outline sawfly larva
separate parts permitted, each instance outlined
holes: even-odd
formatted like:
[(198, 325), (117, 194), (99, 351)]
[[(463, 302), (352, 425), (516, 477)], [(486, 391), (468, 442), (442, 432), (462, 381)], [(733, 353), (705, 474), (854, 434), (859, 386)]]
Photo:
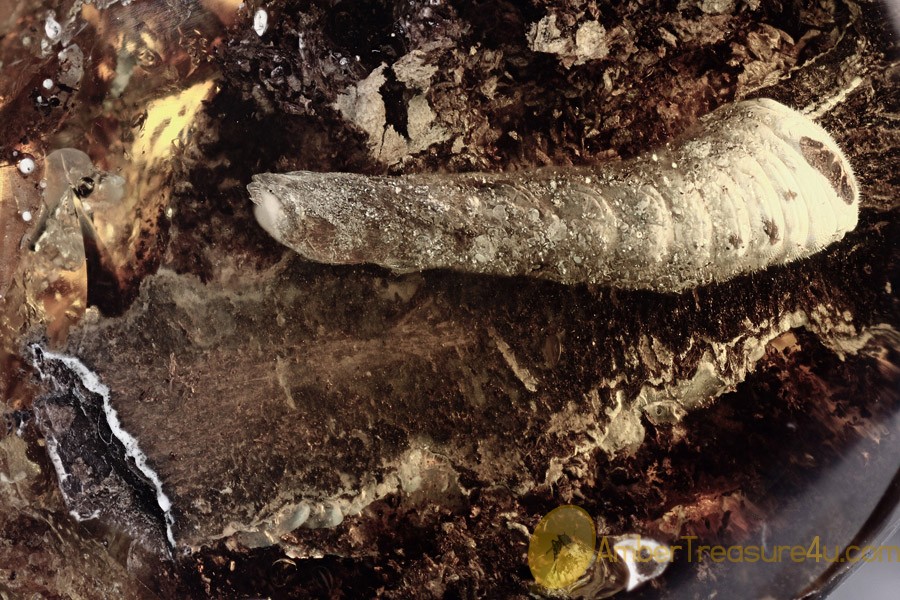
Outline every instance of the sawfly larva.
[(804, 115), (767, 98), (724, 106), (705, 116), (691, 133), (663, 149), (622, 162), (587, 167), (545, 168), (506, 173), (420, 174), (392, 177), (337, 173), (299, 172), (255, 175), (248, 187), (259, 224), (280, 242), (312, 261), (334, 264), (374, 263), (400, 273), (433, 269), (446, 269), (502, 276), (534, 276), (568, 284), (589, 283), (625, 288), (675, 292), (805, 257), (838, 240), (857, 225), (859, 187), (846, 157), (826, 131)]

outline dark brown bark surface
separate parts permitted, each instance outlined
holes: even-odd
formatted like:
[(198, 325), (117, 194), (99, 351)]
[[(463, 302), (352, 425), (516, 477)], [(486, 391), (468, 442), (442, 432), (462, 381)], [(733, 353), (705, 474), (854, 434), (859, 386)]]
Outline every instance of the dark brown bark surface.
[[(7, 354), (9, 434), (0, 440), (0, 466), (13, 483), (0, 486), (0, 593), (95, 597), (464, 598), (528, 596), (527, 534), (547, 511), (567, 502), (585, 507), (605, 535), (640, 533), (668, 543), (690, 534), (705, 542), (807, 544), (818, 534), (832, 548), (870, 537), (896, 504), (900, 425), (897, 315), (898, 69), (890, 24), (877, 4), (720, 2), (642, 3), (550, 2), (344, 2), (289, 2), (268, 5), (269, 29), (260, 37), (250, 27), (254, 4), (217, 40), (215, 66), (223, 75), (179, 151), (134, 170), (137, 235), (122, 237), (108, 249), (118, 269), (121, 317), (92, 309), (55, 349), (77, 357), (107, 385), (123, 427), (136, 437), (173, 504), (175, 552), (167, 557), (164, 522), (145, 479), (111, 439), (100, 400), (59, 364), (38, 365), (43, 381)], [(633, 155), (671, 139), (717, 105), (750, 96), (767, 96), (814, 113), (846, 151), (864, 189), (860, 225), (840, 243), (809, 259), (676, 295), (439, 272), (395, 276), (374, 267), (332, 267), (306, 263), (265, 236), (253, 219), (245, 187), (252, 173), (301, 169), (385, 173), (518, 169), (551, 164), (584, 164)], [(820, 586), (836, 568), (823, 563), (717, 564), (684, 554), (640, 597), (788, 597)], [(42, 445), (54, 440), (67, 473), (64, 508), (55, 471)], [(24, 311), (7, 311), (3, 338), (19, 343)], [(12, 263), (4, 254), (0, 281), (17, 281)], [(312, 515), (303, 528), (288, 526), (305, 506)], [(70, 510), (102, 517), (78, 523), (66, 517)], [(86, 567), (66, 556), (75, 551), (91, 556)], [(33, 327), (26, 340), (41, 343), (42, 327)], [(183, 67), (185, 81), (203, 73)]]

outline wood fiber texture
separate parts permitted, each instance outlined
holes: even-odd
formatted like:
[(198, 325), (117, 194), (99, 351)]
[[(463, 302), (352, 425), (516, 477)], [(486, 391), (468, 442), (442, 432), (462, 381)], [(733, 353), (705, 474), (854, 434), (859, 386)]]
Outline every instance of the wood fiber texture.
[[(826, 531), (829, 544), (863, 543), (890, 514), (900, 453), (897, 336), (898, 69), (893, 29), (875, 2), (595, 2), (591, 0), (269, 2), (265, 34), (253, 31), (254, 2), (209, 34), (207, 4), (103, 0), (85, 27), (73, 21), (87, 64), (73, 104), (36, 111), (26, 92), (52, 74), (37, 73), (9, 88), (16, 101), (0, 107), (5, 144), (32, 135), (33, 153), (60, 140), (83, 140), (94, 164), (126, 177), (127, 205), (109, 225), (134, 291), (90, 309), (53, 351), (76, 359), (109, 388), (109, 401), (170, 498), (175, 551), (168, 557), (164, 514), (141, 473), (110, 437), (108, 421), (65, 360), (30, 368), (20, 347), (42, 340), (42, 328), (3, 341), (16, 355), (5, 363), (13, 391), (0, 450), (0, 595), (105, 598), (529, 598), (528, 536), (544, 514), (565, 502), (581, 505), (609, 536), (641, 533), (667, 543), (687, 534), (709, 543), (804, 544)], [(717, 107), (764, 96), (813, 116), (844, 150), (860, 187), (858, 226), (820, 253), (674, 294), (439, 269), (398, 275), (378, 266), (314, 264), (276, 242), (258, 225), (246, 190), (254, 174), (309, 171), (395, 177), (602, 167), (665, 147)], [(804, 588), (820, 589), (837, 568), (821, 562), (774, 565), (679, 561), (635, 597), (791, 597)], [(112, 84), (118, 45), (92, 42), (102, 31), (131, 47), (157, 41), (118, 100), (95, 106)], [(42, 31), (44, 15), (15, 8), (21, 31)], [(26, 304), (9, 310), (10, 331), (19, 332), (36, 311)], [(830, 154), (802, 139), (801, 151), (822, 170)], [(16, 34), (0, 39), (0, 50), (31, 56)], [(65, 499), (47, 444), (51, 438), (63, 467)], [(19, 265), (4, 265), (3, 278), (16, 291)], [(179, 86), (208, 81), (188, 98)], [(171, 116), (179, 136), (162, 135)]]

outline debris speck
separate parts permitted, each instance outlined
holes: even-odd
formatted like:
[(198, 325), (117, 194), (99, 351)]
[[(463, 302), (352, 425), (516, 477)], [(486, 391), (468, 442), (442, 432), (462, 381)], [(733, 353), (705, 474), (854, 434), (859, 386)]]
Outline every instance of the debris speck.
[(62, 32), (62, 28), (58, 21), (52, 16), (48, 16), (45, 22), (45, 34), (50, 40), (55, 41), (59, 38)]
[(253, 28), (258, 36), (262, 37), (268, 28), (268, 13), (263, 9), (258, 9), (254, 15), (253, 22)]

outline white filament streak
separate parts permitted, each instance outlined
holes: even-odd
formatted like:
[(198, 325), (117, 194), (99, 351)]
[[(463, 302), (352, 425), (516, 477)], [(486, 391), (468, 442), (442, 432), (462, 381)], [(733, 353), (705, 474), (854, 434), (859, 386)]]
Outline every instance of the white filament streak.
[[(171, 547), (175, 546), (173, 530), (174, 520), (171, 501), (164, 491), (160, 477), (150, 466), (146, 455), (140, 450), (137, 439), (124, 429), (115, 409), (111, 405), (109, 388), (101, 382), (99, 376), (90, 370), (77, 358), (54, 352), (42, 351), (44, 358), (60, 362), (77, 375), (86, 389), (102, 397), (105, 416), (112, 433), (125, 449), (126, 455), (132, 459), (139, 470), (154, 485), (157, 502), (164, 515), (167, 539)], [(61, 482), (69, 476), (62, 467), (54, 442), (48, 445), (50, 456)]]

